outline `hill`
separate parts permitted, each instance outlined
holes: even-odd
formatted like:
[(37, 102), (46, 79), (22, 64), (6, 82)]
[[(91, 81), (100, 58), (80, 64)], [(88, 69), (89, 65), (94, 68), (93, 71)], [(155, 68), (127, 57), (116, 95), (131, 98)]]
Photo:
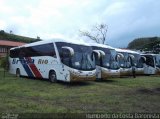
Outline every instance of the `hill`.
[(135, 39), (129, 43), (127, 48), (130, 49), (142, 50), (147, 51), (145, 50), (149, 51), (153, 51), (156, 46), (157, 48), (157, 44), (159, 47), (160, 41), (160, 37), (147, 37), (145, 38), (139, 38)]
[(15, 41), (19, 42), (30, 43), (38, 41), (42, 41), (41, 40), (40, 38), (35, 39), (37, 38), (31, 38), (17, 35), (7, 33), (3, 30), (1, 30), (0, 33), (0, 39), (3, 40)]

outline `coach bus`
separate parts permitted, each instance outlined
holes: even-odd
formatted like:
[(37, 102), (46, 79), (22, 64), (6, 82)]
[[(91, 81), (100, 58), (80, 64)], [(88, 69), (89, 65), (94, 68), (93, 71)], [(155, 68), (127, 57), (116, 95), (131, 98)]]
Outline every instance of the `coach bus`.
[(95, 59), (93, 53), (92, 47), (84, 43), (66, 42), (68, 41), (58, 39), (54, 39), (54, 40), (41, 41), (24, 45), (19, 47), (11, 48), (10, 51), (10, 56), (9, 60), (10, 64), (10, 73), (15, 74), (17, 75), (15, 76), (26, 76), (31, 77), (48, 79), (52, 82), (57, 82), (55, 81), (59, 80), (67, 82), (77, 81), (88, 80), (95, 80), (96, 78), (96, 74)]
[(113, 77), (119, 77), (120, 75), (120, 68), (119, 66), (116, 57), (117, 59), (117, 53), (114, 48), (111, 47), (111, 46), (94, 43), (89, 44), (91, 45), (94, 51), (95, 58), (96, 62), (96, 67), (97, 75), (96, 73), (97, 79), (103, 79), (101, 80), (105, 79), (103, 80)]
[(132, 58), (133, 60), (134, 56), (128, 53), (127, 50), (123, 49), (121, 49), (115, 48), (115, 50), (119, 53), (117, 54), (121, 54), (124, 56), (118, 59), (120, 60), (118, 61), (120, 66), (120, 76), (127, 76), (132, 75), (132, 71), (131, 60)]
[(160, 54), (142, 54), (142, 57), (143, 55), (146, 59), (144, 67), (144, 74), (151, 75), (157, 74), (160, 75)]
[(135, 66), (136, 69), (135, 70), (136, 75), (143, 75), (144, 73), (144, 64), (146, 59), (143, 55), (142, 57), (141, 54), (135, 51), (130, 50), (126, 50), (126, 52), (130, 55), (131, 55), (135, 56), (130, 59), (131, 63), (131, 66)]

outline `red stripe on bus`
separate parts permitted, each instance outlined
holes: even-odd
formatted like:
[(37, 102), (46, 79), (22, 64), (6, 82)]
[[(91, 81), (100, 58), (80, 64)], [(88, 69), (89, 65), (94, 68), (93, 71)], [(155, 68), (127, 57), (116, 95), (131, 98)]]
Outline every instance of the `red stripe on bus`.
[[(35, 76), (35, 77), (40, 78), (42, 78), (42, 76), (38, 69), (37, 68), (34, 63), (30, 63), (28, 64)], [(29, 57), (26, 59), (31, 60), (31, 58)]]

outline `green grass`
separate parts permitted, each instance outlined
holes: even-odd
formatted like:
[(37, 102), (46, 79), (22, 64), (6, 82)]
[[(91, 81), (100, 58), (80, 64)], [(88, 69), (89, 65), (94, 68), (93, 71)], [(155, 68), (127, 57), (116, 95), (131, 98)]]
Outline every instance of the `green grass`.
[(13, 75), (7, 73), (5, 78), (3, 77), (3, 73), (4, 72), (0, 71), (0, 112), (3, 113), (114, 113), (112, 112), (121, 113), (136, 113), (140, 112), (149, 113), (156, 113), (160, 112), (160, 77), (152, 76), (146, 77), (148, 76), (141, 76), (134, 79), (133, 77), (127, 78), (116, 78), (101, 82), (90, 81), (88, 82), (82, 82), (69, 84), (60, 82), (58, 83), (50, 83), (49, 81), (29, 79), (25, 78), (18, 78)]

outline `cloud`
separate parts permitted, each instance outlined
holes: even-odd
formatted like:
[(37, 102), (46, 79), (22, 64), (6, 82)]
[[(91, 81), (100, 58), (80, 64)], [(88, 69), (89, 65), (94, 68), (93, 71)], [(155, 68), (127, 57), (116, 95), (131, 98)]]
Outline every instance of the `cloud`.
[[(124, 47), (132, 40), (137, 37), (159, 35), (160, 33), (159, 29), (160, 25), (160, 17), (159, 13), (160, 9), (160, 1), (154, 0), (123, 0), (119, 1), (115, 0), (70, 0), (29, 0), (25, 1), (17, 0), (12, 1), (8, 0), (1, 0), (0, 9), (0, 28), (8, 31), (11, 30), (16, 34), (32, 37), (36, 37), (38, 36), (44, 39), (49, 39), (53, 37), (67, 38), (69, 39), (73, 38), (78, 39), (82, 39), (78, 35), (80, 29), (86, 29), (91, 30), (92, 26), (98, 23), (105, 23), (109, 26), (108, 28), (107, 41), (106, 43), (116, 47)], [(83, 41), (88, 42), (86, 39)]]
[(160, 5), (160, 2), (155, 0), (149, 0), (143, 1), (145, 0), (137, 1), (136, 0), (124, 1), (126, 0), (114, 3), (113, 3), (108, 7), (106, 9), (103, 14), (104, 14), (104, 18), (108, 20), (109, 27), (108, 36), (108, 43), (116, 47), (126, 47), (128, 43), (134, 39), (139, 37), (158, 36), (160, 35), (160, 31), (156, 29), (160, 25), (159, 21), (160, 19), (159, 13), (160, 9), (158, 6)]
[(5, 22), (0, 20), (0, 29), (4, 29), (6, 27), (6, 23)]

